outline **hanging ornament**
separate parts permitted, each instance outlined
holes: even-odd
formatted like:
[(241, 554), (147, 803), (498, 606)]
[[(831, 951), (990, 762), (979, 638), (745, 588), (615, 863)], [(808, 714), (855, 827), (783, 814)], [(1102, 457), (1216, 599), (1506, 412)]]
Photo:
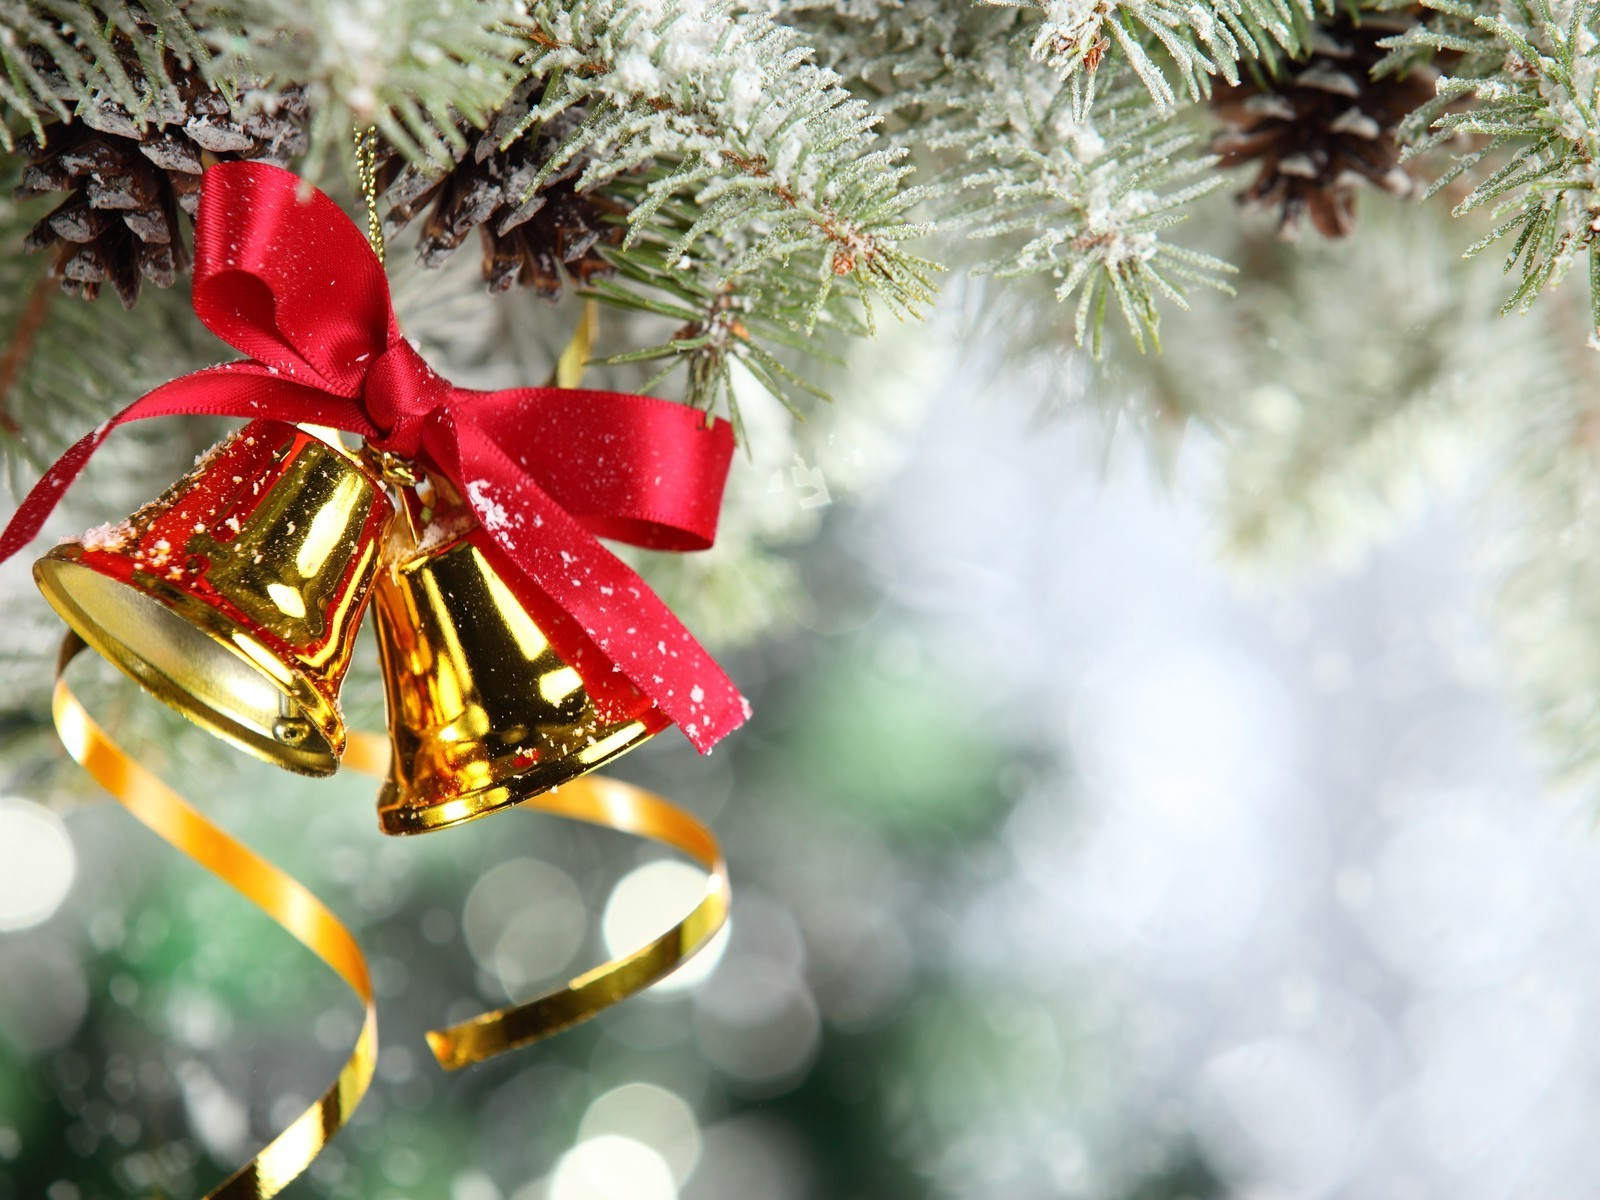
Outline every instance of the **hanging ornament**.
[(564, 613), (570, 635), (567, 657), (604, 713), (630, 686), (642, 693), (703, 752), (744, 722), (749, 707), (723, 671), (636, 573), (599, 543), (599, 535), (664, 551), (703, 549), (711, 544), (733, 445), (731, 426), (682, 405), (637, 395), (549, 388), (481, 392), (455, 387), (431, 370), (398, 329), (381, 264), (355, 224), (321, 191), (300, 199), (301, 180), (285, 170), (258, 163), (227, 163), (208, 169), (199, 209), (193, 303), (203, 323), (250, 358), (198, 371), (156, 388), (84, 437), (47, 471), (0, 535), (0, 562), (31, 541), (60, 497), (110, 432), (129, 421), (176, 415), (209, 414), (331, 427), (359, 435), (375, 450), (449, 482), (502, 560), (504, 581), (521, 602)]
[[(599, 544), (601, 535), (656, 549), (691, 550), (711, 545), (732, 448), (731, 427), (689, 408), (644, 397), (557, 387), (471, 392), (439, 378), (401, 335), (390, 306), (375, 227), (372, 246), (330, 199), (274, 166), (236, 162), (207, 170), (197, 215), (194, 305), (203, 322), (249, 358), (186, 375), (147, 394), (74, 445), (31, 490), (0, 536), (0, 562), (28, 543), (107, 434), (126, 421), (190, 413), (249, 419), (162, 496), (125, 520), (59, 544), (34, 566), (42, 592), (72, 628), (58, 671), (55, 718), (66, 749), (139, 819), (243, 893), (338, 971), (368, 1009), (362, 1036), (332, 1089), (211, 1197), (265, 1199), (303, 1172), (367, 1090), (376, 1048), (375, 1009), (359, 945), (305, 888), (228, 837), (119, 748), (78, 704), (63, 675), (85, 643), (194, 722), (264, 760), (310, 775), (329, 775), (343, 762), (383, 779), (379, 818), (385, 833), (423, 833), (516, 805), (639, 835), (693, 856), (709, 873), (697, 907), (658, 939), (533, 1000), (428, 1034), (439, 1063), (452, 1069), (553, 1034), (658, 981), (706, 943), (727, 917), (728, 889), (720, 848), (710, 830), (661, 798), (586, 773), (675, 723), (702, 752), (742, 722), (750, 710), (730, 680), (632, 570)], [(366, 606), (375, 600), (391, 742), (343, 727), (337, 695)], [(332, 430), (359, 434), (364, 447), (349, 451)], [(370, 190), (373, 174), (369, 140), (360, 173)]]
[(347, 740), (337, 698), (395, 512), (381, 480), (345, 451), (291, 425), (259, 419), (214, 449), (167, 493), (119, 525), (104, 526), (58, 545), (33, 567), (45, 597), (80, 637), (162, 700), (198, 724), (264, 760), (310, 775), (332, 775)]
[(392, 746), (389, 775), (379, 796), (380, 824), (386, 833), (401, 834), (436, 829), (476, 817), (549, 790), (626, 752), (666, 727), (660, 712), (643, 693), (631, 688), (609, 695), (604, 713), (557, 645), (563, 615), (552, 610), (536, 615), (516, 598), (495, 566), (495, 546), (456, 503), (436, 512), (422, 546), (406, 521), (397, 526), (375, 597), (376, 626)]

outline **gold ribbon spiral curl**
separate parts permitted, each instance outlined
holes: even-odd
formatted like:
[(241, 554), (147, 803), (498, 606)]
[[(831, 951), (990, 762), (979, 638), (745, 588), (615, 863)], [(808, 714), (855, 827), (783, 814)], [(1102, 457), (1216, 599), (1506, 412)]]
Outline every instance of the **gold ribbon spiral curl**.
[[(707, 943), (726, 922), (731, 901), (727, 867), (718, 840), (708, 827), (676, 805), (633, 785), (591, 774), (519, 803), (516, 808), (580, 821), (644, 838), (686, 854), (707, 870), (706, 887), (693, 910), (659, 937), (632, 953), (606, 962), (529, 1002), (492, 1012), (425, 1035), (442, 1067), (454, 1070), (558, 1033), (641, 991), (677, 969)], [(382, 778), (386, 774), (390, 748), (386, 738), (352, 730), (343, 763), (353, 769)]]
[[(362, 1003), (365, 1015), (357, 1043), (328, 1090), (242, 1168), (206, 1196), (206, 1200), (268, 1200), (303, 1172), (350, 1117), (371, 1084), (377, 1055), (377, 1012), (367, 962), (353, 935), (309, 889), (216, 826), (113, 741), (77, 700), (63, 674), (85, 645), (74, 633), (62, 643), (52, 707), (55, 726), (69, 755), (144, 825), (238, 891), (334, 970)], [(731, 901), (726, 866), (718, 840), (703, 823), (658, 796), (615, 780), (586, 776), (518, 806), (643, 837), (687, 854), (708, 870), (706, 889), (694, 909), (668, 931), (635, 952), (604, 963), (536, 999), (428, 1033), (429, 1046), (445, 1069), (459, 1068), (565, 1030), (664, 978), (705, 945), (725, 923)], [(387, 771), (389, 748), (386, 738), (352, 732), (344, 765), (381, 778)]]
[(145, 826), (229, 884), (318, 956), (344, 980), (364, 1006), (364, 1020), (355, 1047), (330, 1088), (251, 1161), (207, 1196), (207, 1200), (263, 1200), (276, 1195), (313, 1161), (365, 1095), (373, 1075), (377, 1051), (377, 1012), (366, 959), (351, 933), (325, 905), (303, 885), (204, 818), (186, 800), (114, 743), (78, 701), (62, 674), (85, 645), (75, 634), (68, 634), (62, 646), (52, 704), (54, 723), (68, 754)]

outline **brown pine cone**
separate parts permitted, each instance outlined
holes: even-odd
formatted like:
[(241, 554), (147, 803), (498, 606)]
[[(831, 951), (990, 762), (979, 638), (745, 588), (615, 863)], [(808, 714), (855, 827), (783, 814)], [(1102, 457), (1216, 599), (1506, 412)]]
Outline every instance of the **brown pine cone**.
[(1303, 59), (1285, 64), (1280, 75), (1261, 84), (1247, 80), (1236, 86), (1219, 88), (1212, 101), (1216, 113), (1235, 129), (1218, 134), (1211, 143), (1223, 169), (1260, 162), (1257, 178), (1238, 198), (1249, 208), (1278, 208), (1281, 234), (1293, 238), (1308, 213), (1315, 228), (1327, 238), (1343, 238), (1353, 229), (1357, 190), (1370, 184), (1397, 195), (1410, 194), (1415, 183), (1401, 165), (1397, 130), (1401, 120), (1434, 95), (1434, 71), (1418, 66), (1403, 74), (1372, 78), (1371, 69), (1388, 54), (1377, 42), (1409, 27), (1406, 15), (1340, 14), (1313, 32), (1312, 45)]
[(522, 138), (502, 152), (498, 143), (527, 106), (524, 98), (474, 138), (468, 152), (448, 171), (430, 174), (392, 158), (387, 168), (385, 235), (396, 234), (427, 209), (418, 244), (419, 260), (427, 267), (439, 266), (477, 228), (483, 245), (482, 275), (491, 293), (501, 293), (517, 282), (552, 300), (561, 294), (564, 274), (582, 284), (610, 270), (599, 248), (619, 244), (626, 232), (618, 219), (628, 209), (610, 197), (576, 191), (574, 184), (586, 165), (580, 158), (564, 165), (529, 194), (541, 166), (577, 127), (574, 118), (546, 122), (537, 135)]
[[(249, 111), (231, 112), (227, 101), (194, 70), (169, 57), (167, 65), (176, 87), (159, 91), (142, 123), (109, 100), (47, 127), (43, 143), (29, 136), (19, 143), (28, 160), (16, 199), (66, 192), (67, 198), (33, 227), (24, 244), (29, 253), (59, 245), (53, 269), (66, 292), (94, 299), (108, 280), (125, 307), (132, 308), (144, 279), (159, 287), (169, 287), (191, 263), (179, 212), (195, 215), (202, 171), (211, 163), (242, 158), (282, 163), (305, 151), (307, 106), (299, 88), (283, 89)], [(134, 78), (138, 63), (130, 54), (126, 67)]]

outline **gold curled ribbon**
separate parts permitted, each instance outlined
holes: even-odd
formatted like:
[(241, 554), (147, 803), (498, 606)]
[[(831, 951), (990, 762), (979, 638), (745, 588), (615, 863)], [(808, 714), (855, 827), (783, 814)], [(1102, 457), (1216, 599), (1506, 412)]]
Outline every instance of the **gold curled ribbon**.
[(221, 878), (317, 955), (344, 980), (364, 1006), (364, 1021), (354, 1048), (331, 1087), (240, 1170), (207, 1195), (207, 1200), (263, 1200), (276, 1195), (309, 1166), (347, 1119), (366, 1092), (373, 1076), (377, 1050), (377, 1012), (366, 960), (352, 934), (324, 904), (303, 885), (204, 818), (186, 800), (120, 748), (89, 715), (65, 681), (63, 672), (85, 645), (75, 634), (68, 634), (62, 646), (52, 704), (55, 726), (68, 754), (145, 826)]
[[(709, 872), (702, 897), (690, 913), (657, 938), (628, 955), (608, 961), (533, 1000), (427, 1033), (427, 1041), (442, 1067), (453, 1070), (558, 1033), (649, 987), (682, 965), (719, 931), (727, 919), (731, 900), (727, 868), (719, 842), (709, 828), (682, 809), (647, 791), (609, 778), (588, 774), (516, 805), (521, 810), (546, 813), (649, 839), (690, 856)], [(387, 738), (352, 730), (342, 763), (346, 766), (382, 779), (386, 774), (391, 750)]]
[[(377, 1015), (366, 960), (352, 934), (309, 889), (208, 821), (181, 796), (125, 752), (91, 719), (62, 676), (85, 644), (74, 634), (68, 634), (62, 646), (52, 707), (56, 728), (69, 755), (144, 825), (228, 883), (316, 954), (344, 980), (365, 1007), (365, 1019), (354, 1049), (329, 1090), (243, 1168), (210, 1193), (205, 1200), (268, 1200), (306, 1169), (347, 1120), (372, 1081), (377, 1049)], [(687, 854), (708, 870), (705, 892), (690, 914), (635, 952), (606, 962), (535, 999), (427, 1033), (427, 1041), (442, 1067), (453, 1070), (556, 1034), (649, 987), (682, 965), (724, 926), (732, 902), (725, 860), (716, 836), (699, 820), (658, 796), (620, 781), (589, 775), (517, 806), (645, 838)], [(378, 778), (386, 776), (391, 749), (386, 738), (352, 730), (343, 764)]]

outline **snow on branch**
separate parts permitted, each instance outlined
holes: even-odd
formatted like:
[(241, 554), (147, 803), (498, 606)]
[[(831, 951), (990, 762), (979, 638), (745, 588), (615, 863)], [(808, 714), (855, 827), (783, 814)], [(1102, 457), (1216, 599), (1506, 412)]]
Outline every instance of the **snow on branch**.
[[(375, 125), (412, 160), (447, 164), (463, 145), (462, 121), (482, 126), (523, 76), (517, 60), (526, 44), (516, 33), (524, 12), (520, 0), (158, 0), (0, 0), (0, 115), (9, 108), (39, 136), (46, 121), (67, 120), (74, 111), (114, 102), (135, 118), (159, 105), (162, 90), (172, 87), (172, 66), (198, 66), (214, 87), (230, 96), (257, 83), (303, 84), (313, 115), (310, 151), (303, 171), (312, 176), (346, 143), (353, 126)], [(0, 122), (0, 145), (12, 149), (11, 135)]]
[(1600, 106), (1600, 62), (1596, 58), (1595, 0), (1503, 0), (1489, 12), (1457, 0), (1424, 0), (1439, 15), (1430, 26), (1392, 43), (1397, 54), (1418, 46), (1447, 52), (1456, 64), (1439, 82), (1437, 100), (1414, 115), (1404, 131), (1412, 138), (1411, 156), (1466, 138), (1468, 147), (1429, 189), (1430, 197), (1463, 180), (1471, 187), (1453, 210), (1457, 217), (1484, 208), (1493, 222), (1492, 230), (1467, 249), (1469, 258), (1510, 239), (1504, 270), (1520, 270), (1520, 280), (1503, 306), (1503, 312), (1524, 311), (1543, 290), (1558, 285), (1580, 259), (1589, 261), (1592, 327), (1600, 327)]
[(523, 5), (516, 0), (207, 0), (204, 27), (217, 53), (210, 77), (220, 80), (235, 72), (304, 84), (314, 119), (304, 173), (313, 176), (349, 142), (352, 128), (376, 125), (383, 137), (413, 161), (447, 166), (465, 150), (466, 136), (460, 125), (484, 126), (523, 77), (516, 60), (524, 47)]
[[(580, 155), (588, 164), (577, 185), (580, 190), (616, 183), (632, 191), (628, 238), (615, 258), (629, 267), (601, 296), (615, 303), (632, 293), (635, 305), (684, 321), (675, 337), (634, 357), (659, 356), (689, 365), (691, 400), (710, 406), (718, 393), (732, 399), (725, 364), (738, 358), (781, 397), (787, 372), (776, 357), (754, 345), (752, 322), (740, 313), (764, 318), (769, 335), (803, 346), (819, 323), (855, 324), (840, 300), (859, 302), (865, 329), (872, 328), (874, 300), (899, 314), (913, 313), (933, 296), (932, 263), (908, 253), (902, 244), (926, 231), (907, 215), (923, 193), (906, 185), (905, 152), (884, 146), (876, 133), (877, 115), (844, 88), (838, 76), (813, 64), (794, 32), (758, 15), (738, 14), (726, 0), (536, 0), (527, 70), (544, 87), (540, 101), (503, 139), (506, 144), (571, 109), (583, 118), (529, 189)], [(646, 301), (640, 291), (666, 297)]]
[[(1305, 31), (1315, 16), (1314, 0), (980, 0), (989, 5), (1037, 10), (1043, 17), (1034, 27), (1030, 50), (1033, 58), (1051, 68), (1061, 81), (1093, 73), (1112, 48), (1124, 58), (1160, 108), (1175, 108), (1179, 98), (1168, 76), (1174, 72), (1192, 100), (1207, 92), (1207, 77), (1220, 74), (1230, 83), (1238, 83), (1238, 61), (1266, 57), (1277, 48), (1292, 53), (1301, 47)], [(1165, 69), (1159, 60), (1163, 53), (1169, 64)]]
[[(205, 48), (173, 0), (154, 0), (138, 5), (119, 0), (58, 0), (52, 4), (33, 0), (0, 0), (0, 148), (15, 150), (14, 137), (3, 118), (7, 111), (16, 114), (34, 136), (42, 140), (46, 121), (67, 120), (75, 107), (93, 96), (114, 102), (130, 113), (139, 114), (159, 101), (161, 90), (172, 86), (166, 60), (169, 54), (184, 66), (207, 59)], [(130, 61), (137, 63), (137, 70), (129, 72)]]
[(968, 113), (967, 154), (970, 165), (959, 184), (981, 196), (963, 215), (976, 239), (1001, 239), (1005, 249), (980, 269), (1000, 277), (1047, 273), (1057, 280), (1057, 298), (1077, 297), (1077, 339), (1099, 354), (1104, 321), (1112, 299), (1141, 349), (1147, 336), (1159, 346), (1159, 297), (1186, 308), (1182, 287), (1195, 284), (1228, 291), (1223, 276), (1233, 269), (1222, 260), (1169, 242), (1163, 234), (1183, 219), (1182, 207), (1227, 181), (1212, 169), (1215, 157), (1195, 152), (1196, 135), (1169, 125), (1126, 76), (1112, 82), (1103, 98), (1091, 108), (1093, 84), (1082, 88), (1077, 81), (1045, 89), (1029, 76), (1014, 47), (991, 53), (970, 65), (982, 78), (951, 90), (949, 104)]

